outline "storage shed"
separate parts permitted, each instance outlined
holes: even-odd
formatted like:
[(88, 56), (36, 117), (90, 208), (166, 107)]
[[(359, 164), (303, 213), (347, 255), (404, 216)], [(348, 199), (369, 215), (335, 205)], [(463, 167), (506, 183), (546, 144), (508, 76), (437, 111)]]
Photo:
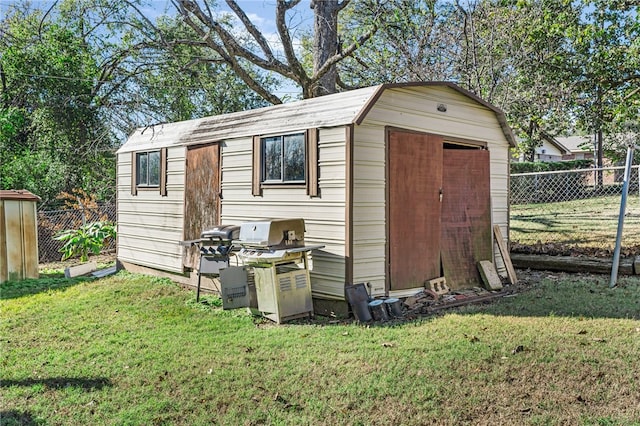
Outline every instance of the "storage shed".
[(39, 197), (26, 190), (0, 190), (0, 282), (20, 280), (31, 278), (38, 278), (39, 274), (38, 269), (39, 262), (38, 255), (37, 221), (36, 203), (40, 201)]
[(217, 224), (238, 224), (253, 220), (303, 217), (306, 223), (306, 244), (323, 244), (326, 248), (313, 251), (312, 289), (315, 297), (344, 300), (346, 283), (369, 282), (370, 294), (403, 297), (422, 287), (426, 280), (444, 276), (452, 289), (481, 285), (476, 262), (489, 259), (502, 267), (492, 235), (492, 225), (497, 223), (508, 236), (508, 192), (509, 148), (516, 144), (503, 112), (451, 82), (430, 82), (380, 85), (271, 107), (137, 129), (118, 151), (117, 185), (118, 261), (122, 267), (156, 273), (172, 273), (187, 279), (195, 265), (193, 256), (178, 242), (198, 238), (202, 230)]

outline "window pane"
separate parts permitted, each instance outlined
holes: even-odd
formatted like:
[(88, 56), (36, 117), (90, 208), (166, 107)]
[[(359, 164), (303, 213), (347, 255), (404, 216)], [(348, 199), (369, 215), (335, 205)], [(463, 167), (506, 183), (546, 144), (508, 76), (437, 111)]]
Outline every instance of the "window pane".
[(284, 137), (284, 148), (285, 152), (284, 159), (284, 181), (305, 181), (305, 145), (304, 134), (288, 135)]
[(148, 185), (148, 170), (147, 153), (141, 153), (136, 155), (137, 161), (136, 167), (137, 173), (137, 185)]
[(160, 186), (160, 152), (158, 151), (148, 152), (148, 158), (149, 180), (148, 185), (153, 186)]
[(274, 180), (281, 181), (282, 179), (282, 137), (272, 137), (263, 139), (264, 147), (264, 181)]

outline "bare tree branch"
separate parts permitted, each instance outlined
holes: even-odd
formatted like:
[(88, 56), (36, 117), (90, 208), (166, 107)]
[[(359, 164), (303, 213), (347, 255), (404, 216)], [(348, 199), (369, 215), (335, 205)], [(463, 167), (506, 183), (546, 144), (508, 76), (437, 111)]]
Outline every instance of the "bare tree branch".
[[(315, 11), (314, 71), (310, 77), (296, 54), (287, 20), (287, 14), (291, 9), (300, 4), (302, 0), (276, 0), (276, 26), (285, 58), (277, 58), (265, 37), (238, 4), (237, 0), (226, 0), (227, 4), (243, 25), (253, 44), (249, 46), (243, 43), (224, 22), (214, 15), (205, 1), (206, 11), (199, 0), (171, 0), (187, 25), (200, 37), (200, 41), (216, 52), (238, 75), (243, 81), (269, 102), (280, 103), (280, 99), (267, 91), (252, 73), (248, 64), (266, 71), (276, 73), (299, 84), (303, 88), (303, 97), (311, 97), (334, 92), (337, 79), (336, 64), (351, 55), (374, 35), (378, 28), (375, 24), (354, 42), (341, 50), (337, 28), (337, 14), (349, 4), (351, 0), (336, 0), (312, 1), (311, 6)], [(173, 40), (178, 44), (193, 44), (185, 40)]]
[[(222, 40), (224, 45), (217, 43), (211, 36), (210, 32), (206, 31), (191, 19), (188, 9), (183, 8), (183, 3), (194, 3), (186, 0), (178, 0), (179, 4), (176, 5), (183, 16), (185, 23), (191, 27), (202, 39), (207, 45), (210, 48), (220, 55), (220, 56), (248, 86), (266, 100), (274, 104), (281, 104), (282, 100), (268, 91), (241, 65), (236, 57), (237, 52), (230, 46), (224, 43), (224, 39)], [(209, 22), (213, 25), (207, 28), (214, 31), (219, 35), (218, 28), (222, 28), (220, 24), (209, 20), (202, 12), (196, 4), (195, 7), (200, 11), (200, 15), (195, 14), (202, 23), (202, 19)], [(229, 44), (238, 44), (233, 39)], [(246, 59), (255, 64), (250, 58), (244, 58)], [(227, 33), (228, 37), (233, 37)], [(259, 62), (265, 62), (260, 59)], [(240, 51), (245, 50), (241, 48)], [(189, 5), (194, 6), (194, 4)]]
[(276, 11), (276, 23), (278, 32), (282, 43), (285, 56), (294, 74), (296, 74), (298, 78), (292, 79), (303, 86), (309, 81), (307, 74), (298, 60), (295, 54), (290, 35), (286, 22), (286, 12), (293, 7), (298, 4), (300, 0), (288, 1), (282, 0), (278, 0)]
[(38, 35), (41, 36), (42, 32), (43, 24), (44, 26), (45, 21), (50, 13), (56, 8), (58, 1), (59, 0), (55, 0), (51, 5), (46, 12), (42, 17), (40, 21), (38, 32)]
[(239, 7), (235, 0), (226, 0), (227, 4), (241, 21), (247, 30), (260, 46), (262, 49), (266, 57), (270, 60), (275, 60), (271, 49), (267, 41), (259, 30), (255, 26), (247, 16), (243, 10)]
[(345, 8), (351, 1), (352, 0), (343, 0), (337, 4), (336, 12), (338, 12)]
[(312, 77), (312, 81), (316, 81), (321, 77), (333, 66), (345, 58), (351, 56), (360, 46), (366, 42), (376, 33), (378, 29), (377, 25), (373, 25), (373, 27), (365, 34), (358, 38), (358, 40), (336, 54), (327, 59), (325, 63), (316, 71)]
[(228, 56), (233, 57), (237, 56), (245, 59), (257, 66), (266, 70), (276, 72), (297, 82), (296, 76), (287, 65), (274, 58), (268, 59), (261, 58), (251, 51), (241, 45), (231, 33), (224, 28), (222, 24), (214, 19), (210, 19), (202, 10), (196, 2), (192, 0), (177, 0), (179, 10), (185, 19), (185, 22), (202, 36), (211, 40), (210, 35), (206, 32), (189, 17), (189, 15), (195, 16), (199, 22), (212, 31), (218, 36), (223, 46), (216, 43), (218, 48), (223, 48)]

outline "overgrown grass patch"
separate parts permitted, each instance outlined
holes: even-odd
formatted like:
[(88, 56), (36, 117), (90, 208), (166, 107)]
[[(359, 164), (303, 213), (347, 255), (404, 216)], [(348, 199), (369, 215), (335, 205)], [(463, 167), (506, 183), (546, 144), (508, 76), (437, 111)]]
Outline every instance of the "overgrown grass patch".
[(2, 423), (61, 424), (351, 424), (640, 424), (640, 333), (640, 280), (626, 277), (616, 290), (607, 289), (604, 278), (543, 273), (521, 293), (493, 304), (467, 308), (398, 325), (370, 327), (354, 324), (301, 323), (277, 326), (250, 316), (245, 310), (227, 311), (194, 303), (195, 295), (166, 280), (121, 272), (105, 279), (75, 281), (42, 291), (18, 292), (21, 283), (2, 284), (0, 291), (15, 295), (1, 299), (1, 397)]

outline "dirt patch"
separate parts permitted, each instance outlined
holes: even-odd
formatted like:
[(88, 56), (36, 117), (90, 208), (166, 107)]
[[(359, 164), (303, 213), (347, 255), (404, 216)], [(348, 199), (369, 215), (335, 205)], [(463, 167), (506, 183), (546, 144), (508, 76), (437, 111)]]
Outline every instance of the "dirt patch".
[[(79, 265), (85, 263), (80, 261), (79, 259), (69, 259), (65, 261), (51, 262), (43, 263), (39, 264), (39, 271), (63, 270), (68, 267)], [(99, 265), (97, 266), (112, 264), (116, 261), (116, 257), (115, 253), (109, 253), (97, 255), (89, 256), (89, 262), (95, 261)]]

